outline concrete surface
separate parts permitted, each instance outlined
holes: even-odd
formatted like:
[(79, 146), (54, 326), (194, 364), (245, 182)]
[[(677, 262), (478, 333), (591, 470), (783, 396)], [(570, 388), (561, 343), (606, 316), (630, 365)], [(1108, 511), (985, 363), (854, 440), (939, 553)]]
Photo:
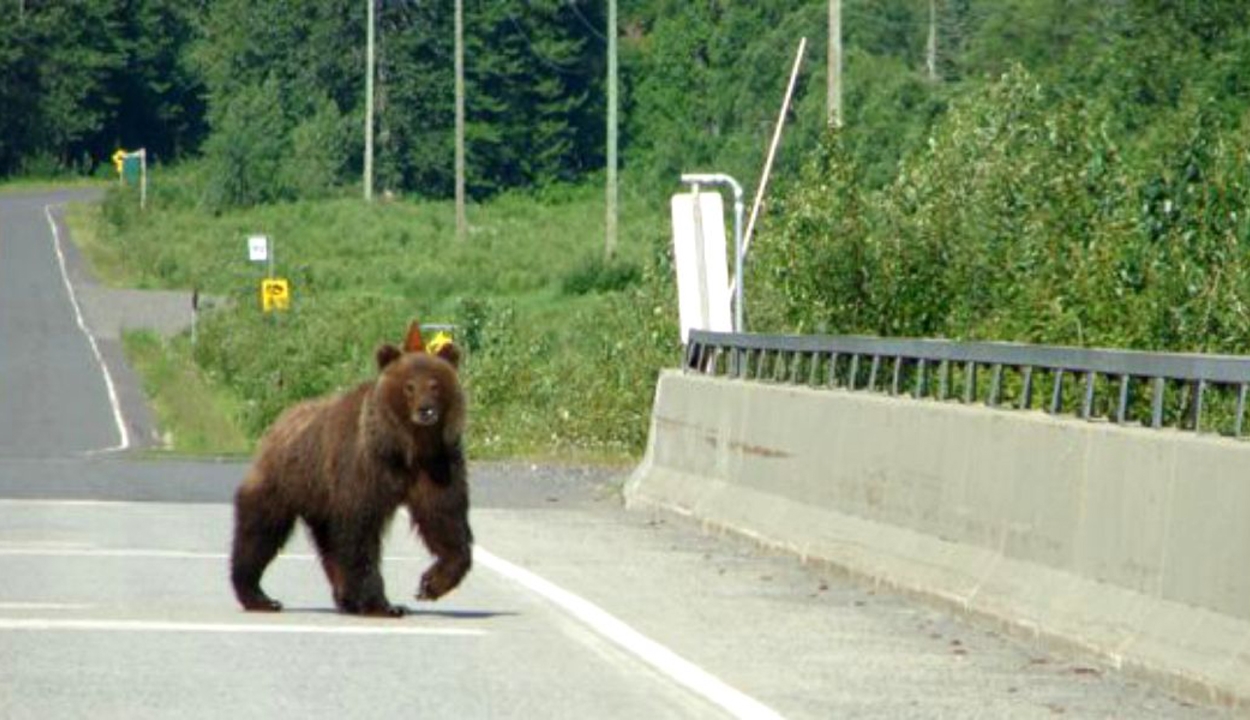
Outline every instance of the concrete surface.
[(833, 564), (870, 579), (994, 621), (1012, 630), (1095, 654), (1114, 667), (1146, 674), (1178, 691), (1246, 711), (1250, 706), (1250, 572), (1250, 444), (1212, 437), (1123, 427), (947, 403), (712, 378), (670, 371), (659, 379), (648, 455), (625, 489), (630, 505), (664, 507)]

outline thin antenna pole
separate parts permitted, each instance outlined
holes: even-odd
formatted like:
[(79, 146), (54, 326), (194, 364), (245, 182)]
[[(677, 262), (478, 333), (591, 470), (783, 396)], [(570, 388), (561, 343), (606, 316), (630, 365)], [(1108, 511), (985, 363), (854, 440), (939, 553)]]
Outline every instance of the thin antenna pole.
[(801, 63), (806, 47), (807, 40), (805, 36), (800, 42), (795, 58), (784, 98), (778, 117), (766, 159), (759, 185), (757, 189), (750, 217), (744, 234), (743, 245), (744, 258), (749, 248), (770, 175), (772, 166), (792, 97)]

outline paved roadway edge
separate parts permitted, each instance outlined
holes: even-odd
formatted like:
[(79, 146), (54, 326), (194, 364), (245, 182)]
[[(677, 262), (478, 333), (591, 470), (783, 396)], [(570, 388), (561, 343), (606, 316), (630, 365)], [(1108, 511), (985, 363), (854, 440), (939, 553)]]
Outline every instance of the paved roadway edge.
[(115, 425), (119, 437), (117, 445), (97, 450), (97, 452), (114, 452), (127, 450), (131, 445), (131, 439), (122, 410), (117, 388), (110, 370), (101, 352), (99, 344), (87, 325), (75, 290), (68, 273), (59, 229), (52, 213), (53, 204), (44, 204), (43, 211), (51, 231), (60, 274), (76, 319), (77, 326), (86, 338), (95, 360), (102, 373)]

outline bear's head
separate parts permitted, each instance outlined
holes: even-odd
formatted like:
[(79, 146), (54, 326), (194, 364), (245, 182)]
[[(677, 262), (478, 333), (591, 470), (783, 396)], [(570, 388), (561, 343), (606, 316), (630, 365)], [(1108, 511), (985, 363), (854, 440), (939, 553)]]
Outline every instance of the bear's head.
[(390, 344), (381, 345), (376, 353), (379, 375), (374, 388), (374, 400), (393, 424), (398, 424), (404, 435), (416, 440), (418, 454), (432, 453), (459, 445), (465, 423), (465, 400), (458, 376), (460, 352), (454, 344), (447, 342), (431, 353), (422, 341), (417, 323), (413, 323), (402, 350)]

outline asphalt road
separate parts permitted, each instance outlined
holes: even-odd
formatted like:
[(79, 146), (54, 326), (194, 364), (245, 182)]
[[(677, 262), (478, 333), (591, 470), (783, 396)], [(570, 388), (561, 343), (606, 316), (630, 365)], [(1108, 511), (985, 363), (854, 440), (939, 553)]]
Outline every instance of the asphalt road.
[(231, 521), (228, 499), (245, 468), (241, 463), (143, 459), (131, 451), (152, 435), (133, 380), (104, 329), (91, 327), (109, 308), (73, 308), (65, 277), (80, 301), (108, 302), (67, 248), (64, 275), (46, 205), (62, 196), (0, 196), (0, 718), (518, 717), (575, 718), (731, 717), (852, 718), (1192, 718), (1219, 716), (1083, 660), (1054, 653), (731, 537), (708, 536), (684, 520), (622, 510), (616, 494), (619, 473), (519, 464), (473, 464), (470, 469), (477, 545), (474, 569), (463, 586), (438, 603), (417, 603), (411, 596), (427, 558), (400, 518), (393, 526), (384, 566), (389, 595), (415, 611), (400, 621), (365, 620), (335, 615), (326, 585), (302, 535), (295, 538), (267, 575), (266, 586), (289, 610), (273, 616), (240, 613), (229, 591), (225, 568)]

